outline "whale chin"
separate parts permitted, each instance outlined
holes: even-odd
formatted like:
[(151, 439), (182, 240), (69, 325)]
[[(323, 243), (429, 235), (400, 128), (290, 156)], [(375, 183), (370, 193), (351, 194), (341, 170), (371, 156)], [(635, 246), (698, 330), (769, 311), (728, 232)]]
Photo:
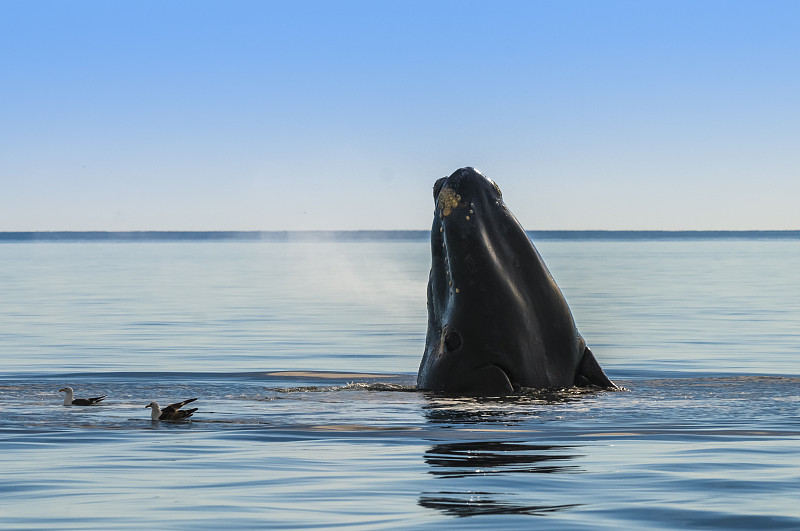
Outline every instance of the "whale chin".
[(447, 378), (430, 378), (436, 380), (429, 385), (422, 384), (422, 388), (440, 393), (467, 396), (500, 397), (513, 393), (519, 389), (505, 371), (495, 364), (489, 364), (482, 367), (468, 371), (462, 371), (459, 375), (452, 374)]

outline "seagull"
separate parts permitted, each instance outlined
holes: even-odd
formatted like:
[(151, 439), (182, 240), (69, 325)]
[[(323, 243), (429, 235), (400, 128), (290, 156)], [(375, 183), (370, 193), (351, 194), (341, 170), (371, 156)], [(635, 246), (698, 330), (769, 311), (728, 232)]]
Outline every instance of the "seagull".
[(65, 392), (66, 394), (64, 401), (64, 405), (67, 406), (73, 405), (80, 406), (87, 406), (96, 405), (100, 403), (107, 395), (97, 397), (89, 398), (81, 398), (73, 399), (73, 389), (70, 387), (66, 387), (59, 390), (59, 392)]
[(144, 407), (147, 408), (152, 408), (151, 416), (151, 420), (155, 421), (160, 420), (181, 420), (190, 417), (199, 408), (195, 408), (184, 410), (180, 410), (181, 407), (198, 399), (196, 398), (192, 398), (181, 402), (169, 405), (162, 409), (159, 408), (158, 402), (154, 401)]

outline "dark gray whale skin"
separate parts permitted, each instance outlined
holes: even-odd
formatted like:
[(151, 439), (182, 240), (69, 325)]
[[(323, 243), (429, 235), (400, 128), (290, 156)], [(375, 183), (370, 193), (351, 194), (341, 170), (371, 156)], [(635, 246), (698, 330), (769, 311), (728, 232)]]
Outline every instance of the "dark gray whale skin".
[(427, 292), (428, 322), (425, 351), (418, 371), (417, 389), (453, 394), (483, 396), (502, 396), (527, 388), (559, 388), (594, 385), (609, 389), (617, 388), (604, 373), (577, 329), (567, 303), (539, 254), (519, 223), (503, 202), (499, 186), (473, 168), (467, 167), (437, 181), (434, 186), (435, 213), (431, 233), (432, 262)]

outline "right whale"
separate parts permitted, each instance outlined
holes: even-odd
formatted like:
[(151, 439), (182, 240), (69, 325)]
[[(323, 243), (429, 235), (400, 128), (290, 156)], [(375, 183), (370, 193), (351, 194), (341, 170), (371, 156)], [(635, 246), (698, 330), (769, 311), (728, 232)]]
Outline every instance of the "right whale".
[(431, 234), (432, 260), (427, 292), (428, 324), (425, 351), (418, 371), (417, 386), (420, 390), (483, 396), (501, 396), (526, 388), (558, 388), (593, 385), (614, 390), (616, 385), (606, 376), (577, 329), (567, 303), (539, 254), (519, 223), (503, 202), (499, 186), (474, 169), (467, 166), (435, 182), (433, 194), (436, 207)]

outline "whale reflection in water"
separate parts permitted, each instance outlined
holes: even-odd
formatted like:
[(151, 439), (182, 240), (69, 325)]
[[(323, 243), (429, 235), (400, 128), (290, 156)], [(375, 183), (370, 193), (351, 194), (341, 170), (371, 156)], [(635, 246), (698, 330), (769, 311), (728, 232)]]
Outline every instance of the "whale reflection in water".
[(496, 514), (517, 514), (540, 515), (575, 508), (582, 504), (557, 504), (537, 503), (530, 499), (530, 492), (513, 492), (514, 476), (531, 473), (535, 474), (582, 473), (581, 467), (567, 462), (578, 456), (572, 447), (533, 444), (511, 441), (471, 441), (433, 445), (424, 455), (424, 460), (431, 467), (429, 473), (447, 482), (449, 487), (437, 492), (426, 492), (421, 494), (418, 503), (422, 507), (439, 510), (448, 515), (461, 517)]
[[(457, 516), (461, 517), (506, 514), (512, 514), (543, 515), (580, 506), (582, 504), (558, 505), (526, 505), (496, 499), (496, 494), (481, 492), (442, 492), (433, 494), (423, 494), (417, 503), (422, 507), (439, 510), (450, 516)], [(513, 496), (513, 494), (505, 494), (505, 496)]]
[(429, 473), (436, 476), (455, 478), (477, 475), (492, 475), (522, 473), (576, 473), (581, 471), (577, 465), (563, 464), (576, 457), (573, 453), (561, 454), (557, 451), (572, 449), (568, 447), (529, 444), (518, 442), (490, 441), (437, 444), (425, 453), (424, 460), (432, 467)]

